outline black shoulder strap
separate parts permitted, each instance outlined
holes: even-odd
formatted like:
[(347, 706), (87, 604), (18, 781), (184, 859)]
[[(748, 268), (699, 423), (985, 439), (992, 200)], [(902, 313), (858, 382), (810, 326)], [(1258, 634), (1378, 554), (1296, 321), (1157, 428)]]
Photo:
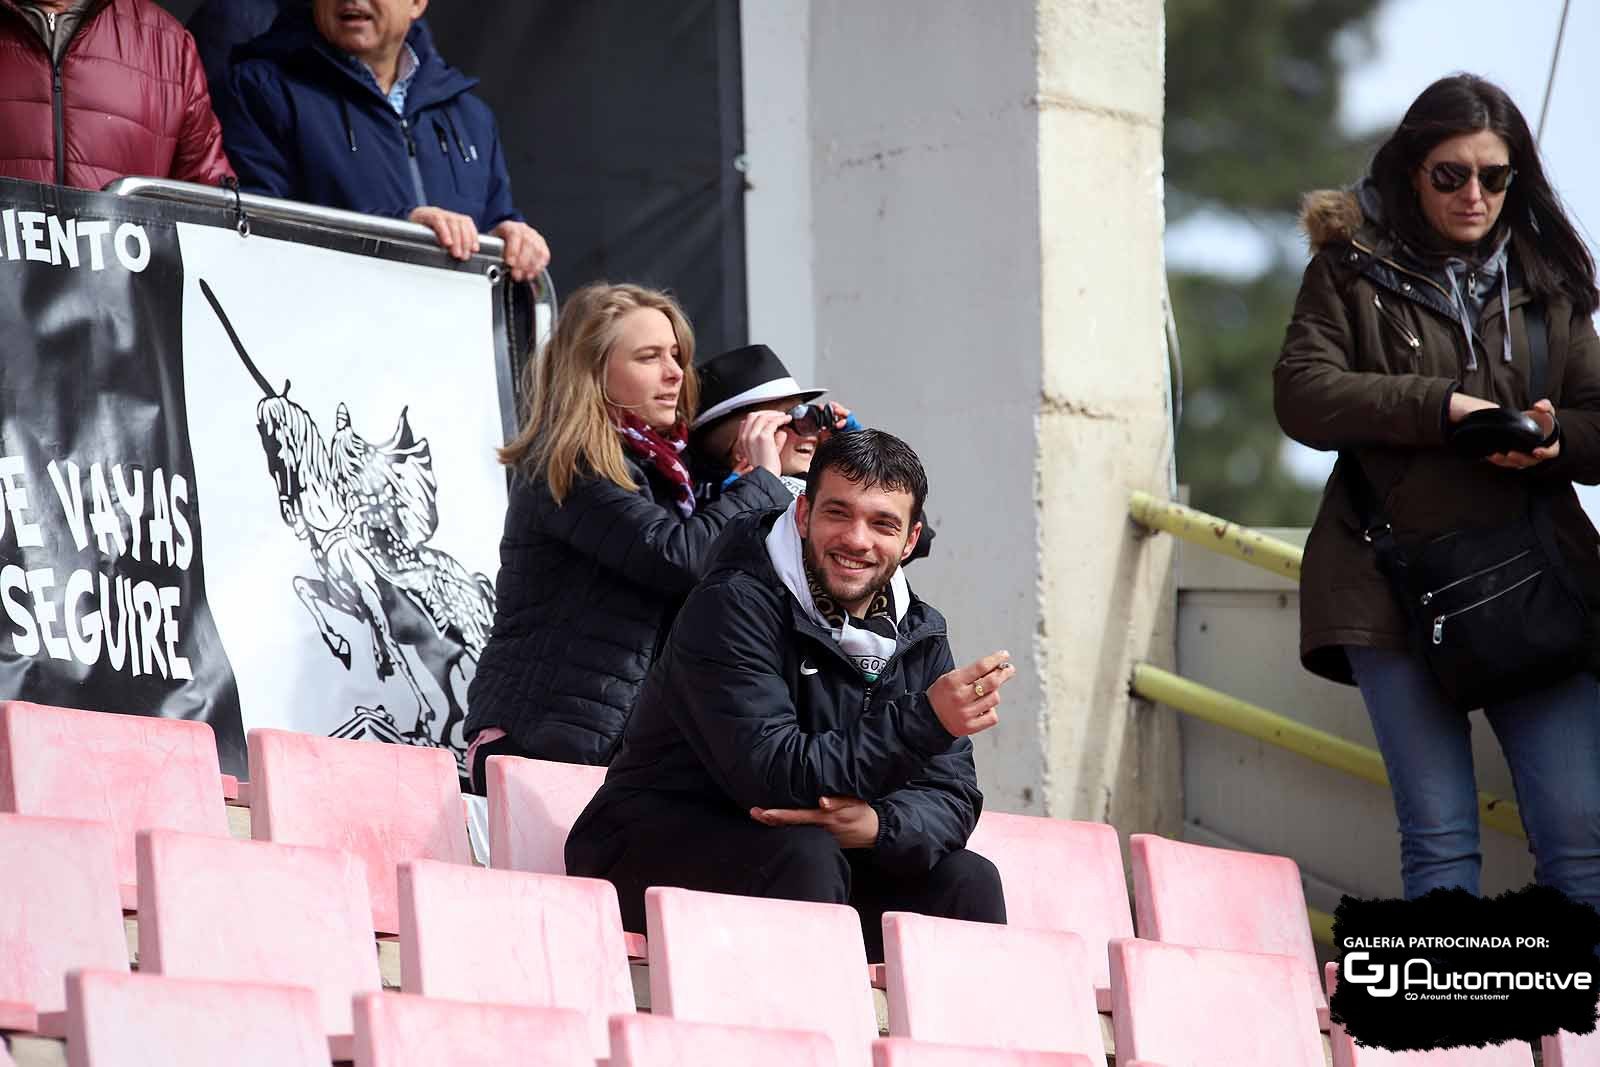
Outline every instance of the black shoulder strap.
[(1548, 398), (1545, 390), (1548, 383), (1549, 345), (1548, 324), (1543, 303), (1537, 301), (1524, 305), (1524, 320), (1530, 349), (1529, 404)]

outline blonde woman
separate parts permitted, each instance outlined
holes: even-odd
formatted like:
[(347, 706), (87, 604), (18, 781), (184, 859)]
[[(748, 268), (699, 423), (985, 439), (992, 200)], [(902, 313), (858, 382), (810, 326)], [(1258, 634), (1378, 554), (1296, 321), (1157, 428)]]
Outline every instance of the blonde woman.
[(484, 761), (492, 754), (513, 754), (573, 763), (602, 764), (610, 761), (637, 692), (681, 600), (698, 580), (715, 537), (732, 517), (751, 509), (786, 507), (792, 498), (778, 477), (781, 412), (766, 412), (747, 421), (740, 443), (757, 468), (715, 502), (697, 508), (683, 452), (698, 397), (692, 330), (677, 303), (664, 293), (632, 285), (596, 283), (574, 293), (565, 303), (545, 352), (524, 374), (527, 420), (499, 457), (515, 471), (501, 544), (495, 625), (471, 685), (466, 730), (473, 783), (482, 789)]

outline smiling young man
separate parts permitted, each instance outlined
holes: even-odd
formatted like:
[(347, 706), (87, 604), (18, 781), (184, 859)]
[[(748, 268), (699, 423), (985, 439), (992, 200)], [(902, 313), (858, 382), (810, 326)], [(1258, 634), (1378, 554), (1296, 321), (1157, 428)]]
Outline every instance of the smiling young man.
[(817, 449), (803, 494), (786, 510), (752, 514), (729, 523), (715, 567), (688, 598), (639, 696), (606, 782), (573, 828), (565, 852), (569, 873), (607, 878), (616, 885), (626, 928), (644, 930), (644, 889), (664, 885), (736, 894), (852, 904), (860, 913), (870, 958), (882, 959), (881, 914), (895, 910), (1004, 923), (1004, 897), (993, 865), (964, 848), (981, 808), (969, 736), (995, 725), (1001, 688), (1016, 672), (1003, 651), (956, 669), (940, 612), (913, 595), (900, 568), (921, 535), (916, 516), (928, 489), (921, 463), (905, 442), (871, 429), (834, 435)]
[(445, 63), (421, 23), (429, 0), (316, 0), (286, 9), (267, 33), (235, 49), (227, 90), (215, 93), (225, 144), (245, 191), (367, 213), (405, 219), (430, 227), (441, 246), (460, 260), (478, 251), (480, 232), (505, 240), (505, 261), (516, 280), (532, 278), (550, 259), (545, 241), (517, 212), (495, 121), (490, 109), (471, 92), (478, 82)]

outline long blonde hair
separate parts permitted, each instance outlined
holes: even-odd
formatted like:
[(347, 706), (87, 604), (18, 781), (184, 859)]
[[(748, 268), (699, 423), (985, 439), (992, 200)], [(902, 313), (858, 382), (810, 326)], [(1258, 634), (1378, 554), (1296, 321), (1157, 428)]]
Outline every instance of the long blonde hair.
[(553, 498), (560, 505), (579, 474), (594, 474), (629, 490), (637, 488), (628, 470), (621, 442), (606, 401), (604, 383), (608, 358), (617, 340), (623, 315), (638, 309), (655, 309), (667, 316), (675, 334), (683, 377), (677, 401), (677, 415), (686, 424), (692, 421), (698, 405), (698, 379), (693, 366), (694, 340), (691, 325), (675, 300), (665, 292), (635, 285), (598, 282), (581, 287), (565, 300), (543, 354), (525, 364), (520, 384), (526, 410), (520, 432), (497, 453), (501, 462), (546, 480)]

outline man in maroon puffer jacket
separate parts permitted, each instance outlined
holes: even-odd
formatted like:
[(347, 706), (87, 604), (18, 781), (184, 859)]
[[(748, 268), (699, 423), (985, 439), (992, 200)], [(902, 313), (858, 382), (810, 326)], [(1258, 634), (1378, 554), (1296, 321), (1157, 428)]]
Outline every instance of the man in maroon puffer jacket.
[(0, 0), (0, 175), (95, 190), (124, 175), (169, 178), (211, 185), (232, 174), (193, 39), (177, 20), (150, 0)]

